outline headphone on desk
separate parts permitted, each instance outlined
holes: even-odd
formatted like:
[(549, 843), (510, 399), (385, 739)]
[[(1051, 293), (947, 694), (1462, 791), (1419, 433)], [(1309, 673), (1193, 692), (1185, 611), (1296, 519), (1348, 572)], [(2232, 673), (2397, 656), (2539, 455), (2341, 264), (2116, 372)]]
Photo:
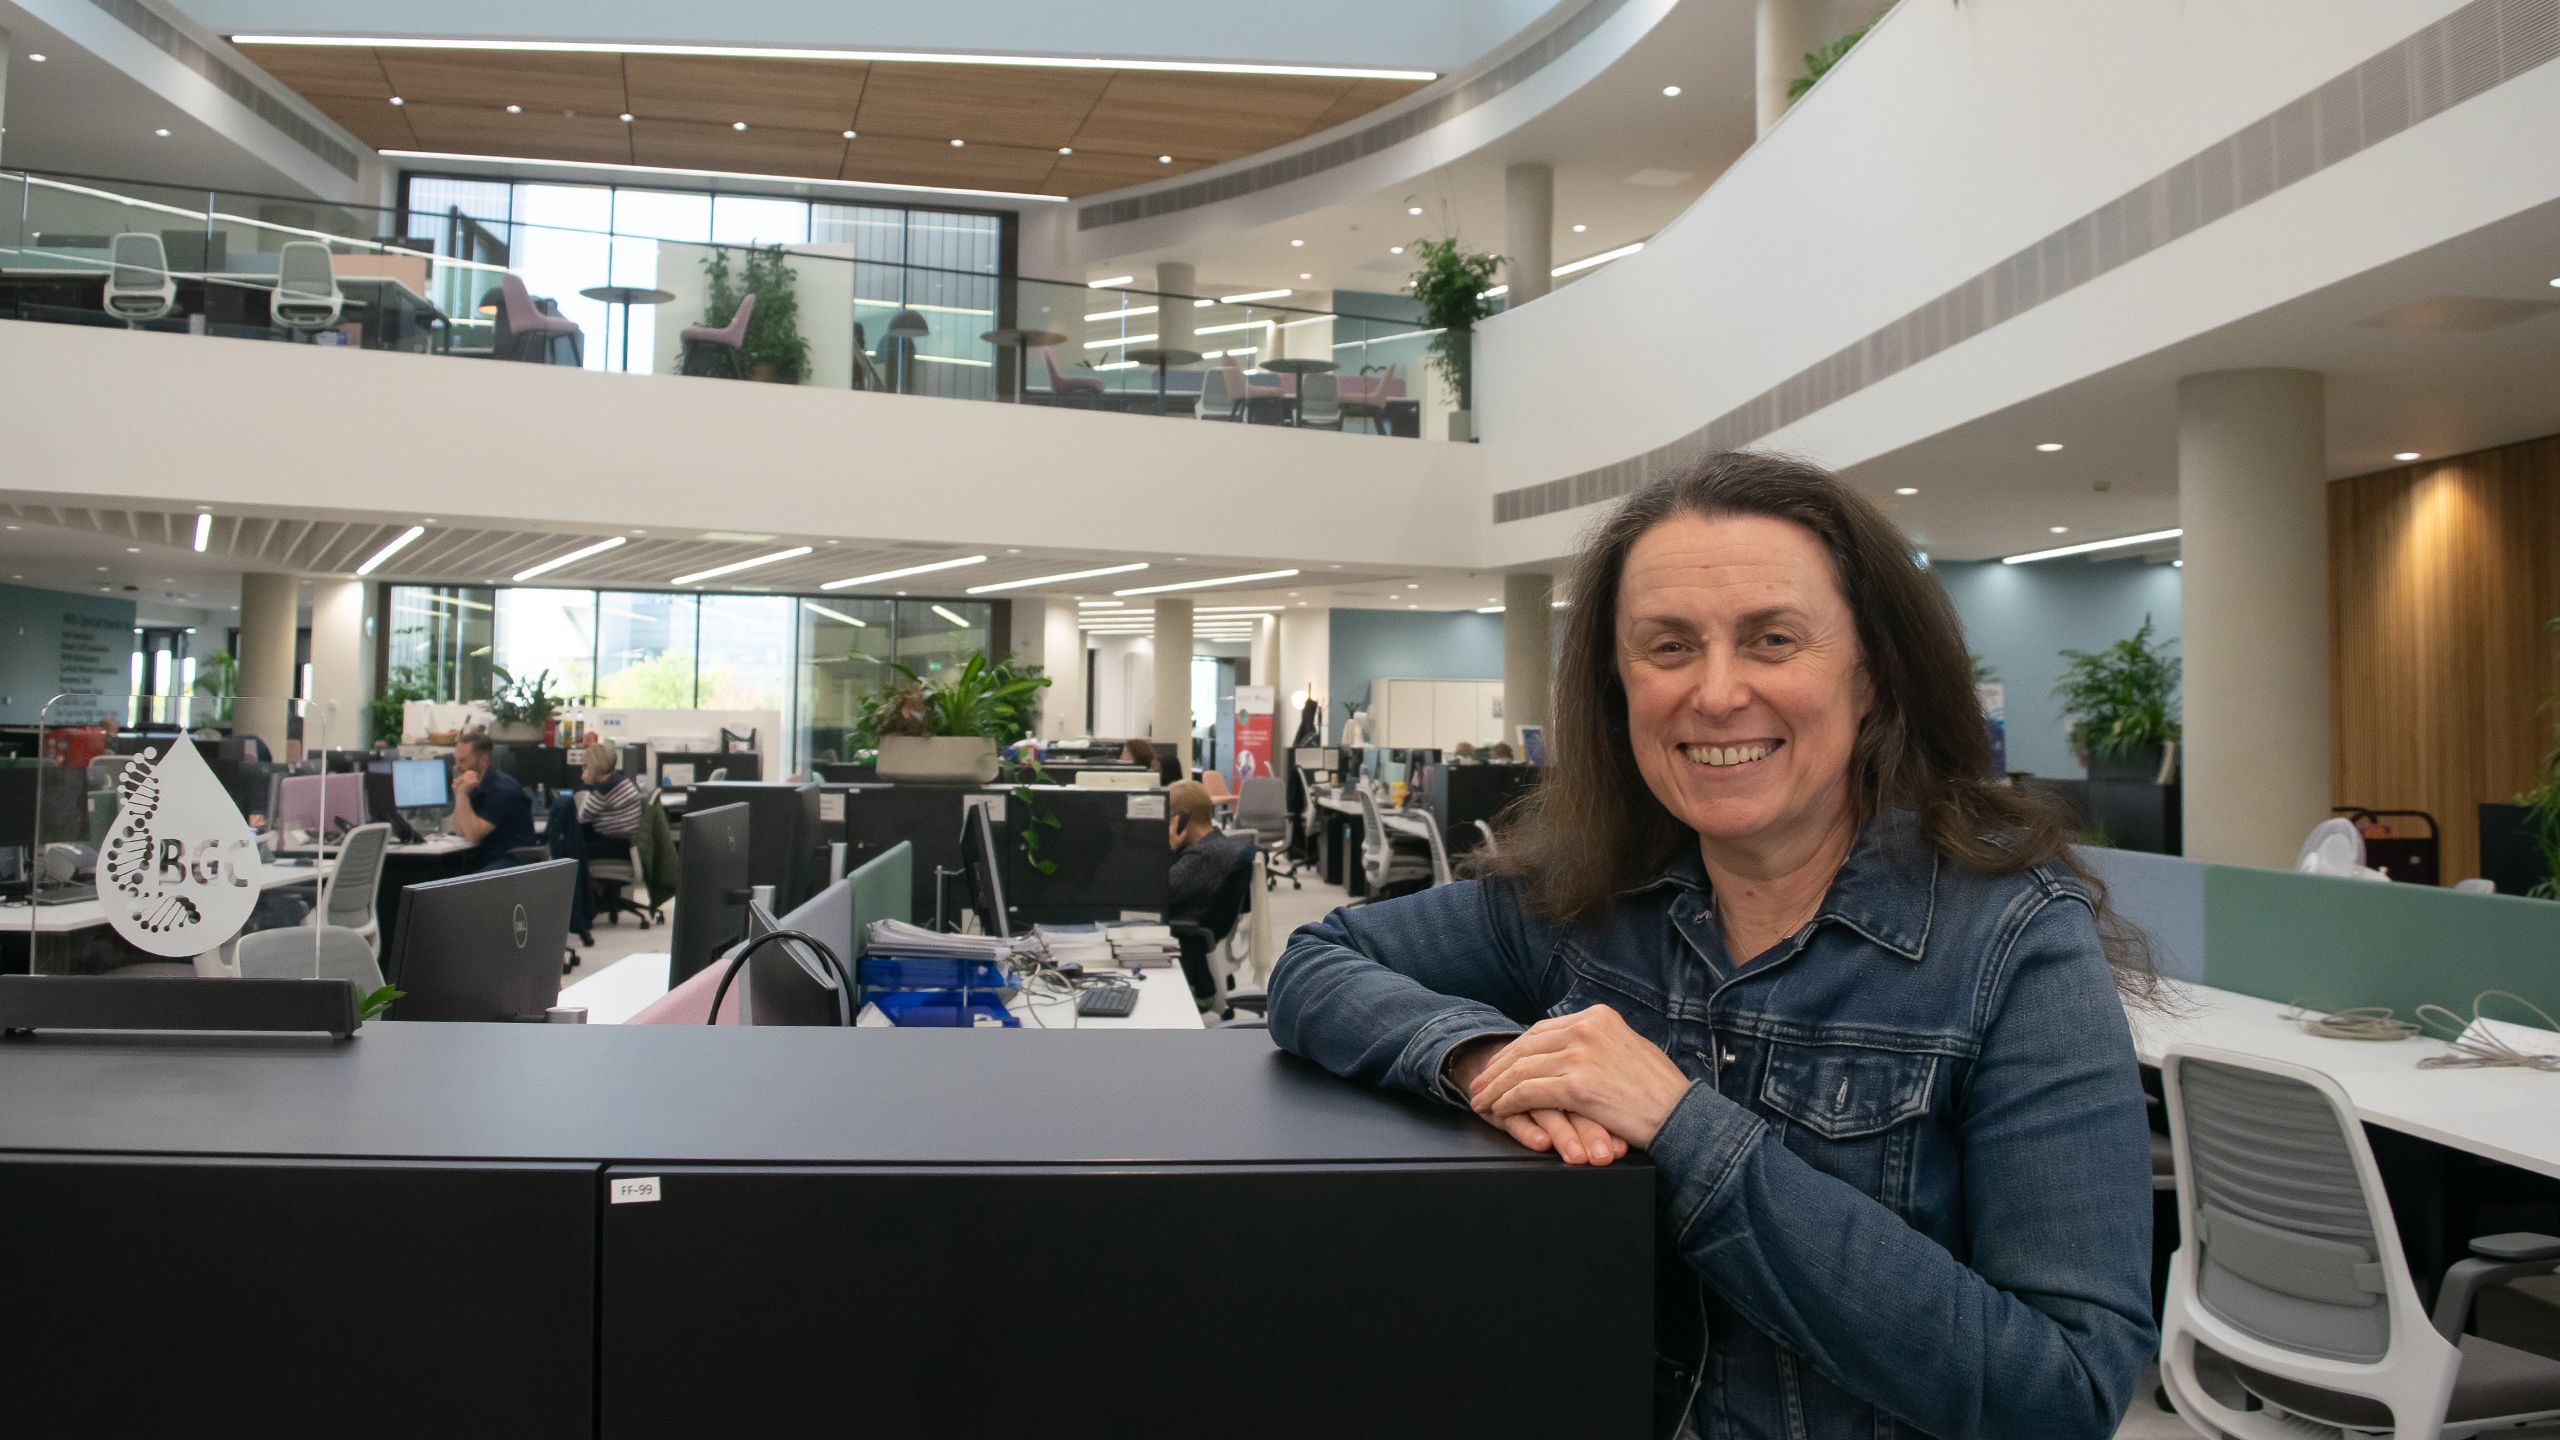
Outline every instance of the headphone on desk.
[(741, 968), (758, 949), (771, 942), (788, 939), (803, 943), (824, 958), (827, 974), (811, 976), (830, 988), (834, 996), (838, 1028), (852, 1028), (855, 1016), (851, 1006), (852, 978), (845, 964), (825, 942), (803, 931), (785, 929), (770, 931), (747, 942), (732, 956), (719, 982), (705, 1024), (717, 1026), (721, 1004)]

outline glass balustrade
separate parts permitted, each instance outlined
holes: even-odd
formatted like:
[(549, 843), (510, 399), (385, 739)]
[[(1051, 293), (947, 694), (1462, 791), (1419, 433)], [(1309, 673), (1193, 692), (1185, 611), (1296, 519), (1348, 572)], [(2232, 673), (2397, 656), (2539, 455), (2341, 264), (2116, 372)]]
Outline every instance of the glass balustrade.
[[(406, 212), (31, 172), (0, 172), (0, 317), (417, 353), (424, 355), (1069, 408), (1160, 418), (1339, 430), (1352, 435), (1445, 437), (1458, 398), (1409, 297), (1281, 290), (1198, 297), (1000, 274), (1000, 216), (688, 192), (412, 176)], [(318, 246), (328, 253), (326, 274), (305, 276)]]

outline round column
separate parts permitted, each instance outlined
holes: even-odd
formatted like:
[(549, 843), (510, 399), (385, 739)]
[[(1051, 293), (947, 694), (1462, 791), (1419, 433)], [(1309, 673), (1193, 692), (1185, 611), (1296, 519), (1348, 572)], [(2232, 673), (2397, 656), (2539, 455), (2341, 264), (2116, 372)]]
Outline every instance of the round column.
[(1159, 337), (1157, 344), (1169, 348), (1198, 349), (1194, 328), (1195, 307), (1190, 303), (1198, 288), (1192, 263), (1167, 261), (1156, 265), (1155, 287), (1159, 294), (1154, 303), (1159, 307), (1154, 328)]
[(1191, 600), (1157, 598), (1153, 608), (1153, 703), (1150, 737), (1161, 754), (1169, 749), (1180, 759), (1180, 774), (1191, 775), (1191, 662), (1194, 645), (1194, 608)]
[(381, 737), (397, 741), (399, 736), (377, 737), (366, 735), (370, 648), (365, 638), (365, 580), (314, 580), (312, 587), (312, 710), (305, 716), (305, 747), (360, 748)]
[(296, 576), (252, 573), (242, 576), (239, 645), (239, 701), (234, 712), (234, 732), (263, 738), (278, 761), (286, 758), (289, 702), (295, 691), (295, 659), (299, 584)]
[(2178, 385), (2181, 588), (2183, 851), (2188, 857), (2220, 864), (2288, 867), (2310, 827), (2330, 815), (2331, 769), (2324, 380), (2316, 371), (2258, 368), (2186, 376)]
[(1545, 573), (1515, 572), (1504, 575), (1503, 651), (1504, 655), (1504, 734), (1499, 738), (1516, 743), (1520, 725), (1546, 726), (1549, 722), (1552, 681), (1551, 609), (1553, 578)]
[(1506, 167), (1506, 257), (1503, 281), (1508, 285), (1507, 304), (1513, 308), (1549, 293), (1552, 287), (1554, 215), (1554, 185), (1552, 168), (1546, 164), (1524, 163)]

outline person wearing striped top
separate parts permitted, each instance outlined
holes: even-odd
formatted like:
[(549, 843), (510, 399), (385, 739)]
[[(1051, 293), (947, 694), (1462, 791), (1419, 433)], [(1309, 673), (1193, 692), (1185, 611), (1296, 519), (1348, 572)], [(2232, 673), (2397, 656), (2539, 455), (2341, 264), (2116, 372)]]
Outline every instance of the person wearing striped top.
[(637, 784), (621, 770), (619, 748), (609, 741), (594, 741), (586, 747), (583, 774), (585, 788), (577, 796), (577, 815), (586, 832), (590, 858), (619, 857), (626, 854), (641, 821), (644, 798)]

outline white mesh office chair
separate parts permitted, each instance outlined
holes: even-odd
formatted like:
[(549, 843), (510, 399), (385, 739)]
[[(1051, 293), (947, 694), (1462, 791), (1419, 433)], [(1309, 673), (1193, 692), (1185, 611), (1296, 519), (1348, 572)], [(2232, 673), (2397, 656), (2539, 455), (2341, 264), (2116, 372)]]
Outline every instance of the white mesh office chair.
[(388, 823), (368, 823), (349, 832), (338, 853), (334, 867), (325, 884), (323, 904), (311, 923), (348, 930), (359, 935), (377, 956), (380, 948), (377, 897), (390, 831)]
[(1241, 419), (1248, 395), (1237, 392), (1225, 369), (1213, 367), (1204, 371), (1202, 388), (1195, 406), (1195, 417), (1206, 420), (1235, 421)]
[(360, 998), (385, 984), (375, 953), (365, 938), (354, 931), (331, 925), (316, 929), (297, 927), (254, 932), (240, 937), (233, 950), (237, 974), (244, 978), (300, 978), (345, 979), (354, 982)]
[(1229, 826), (1232, 831), (1252, 831), (1267, 863), (1264, 876), (1264, 889), (1275, 889), (1280, 867), (1285, 865), (1294, 889), (1302, 887), (1294, 862), (1286, 858), (1289, 831), (1284, 782), (1274, 775), (1247, 778), (1239, 789)]
[(270, 317), (280, 329), (306, 334), (337, 325), (343, 309), (343, 299), (336, 280), (330, 251), (325, 244), (314, 241), (291, 241), (280, 247), (278, 279), (270, 304)]
[(597, 904), (597, 913), (611, 923), (622, 913), (632, 913), (642, 929), (648, 928), (654, 916), (662, 915), (662, 908), (650, 902), (646, 850), (639, 837), (648, 830), (648, 810), (662, 808), (660, 795), (653, 791), (645, 794), (642, 824), (634, 831), (626, 858), (590, 859), (587, 867), (589, 880), (606, 892)]
[(1370, 896), (1381, 899), (1388, 888), (1418, 880), (1437, 884), (1429, 848), (1423, 839), (1388, 829), (1374, 791), (1365, 785), (1360, 790), (1363, 815), (1362, 865)]
[(1339, 399), (1339, 379), (1334, 373), (1307, 373), (1298, 377), (1298, 397), (1297, 424), (1303, 428), (1345, 429), (1345, 417)]
[(111, 244), (111, 265), (101, 301), (106, 313), (131, 325), (165, 318), (174, 306), (177, 286), (168, 269), (165, 249), (160, 235), (130, 231), (114, 235)]
[[(2512, 1233), (2472, 1241), (2473, 1255), (2448, 1269), (2431, 1319), (2413, 1284), (2370, 1146), (2344, 1090), (2318, 1071), (2235, 1052), (2180, 1046), (2163, 1057), (2182, 1237), (2171, 1266), (2162, 1330), (2161, 1381), (2184, 1418), (2240, 1440), (2294, 1440), (2329, 1425), (2351, 1432), (2387, 1431), (2403, 1440), (2449, 1440), (2560, 1417), (2560, 1363), (2463, 1333), (2481, 1287), (2560, 1269), (2560, 1237)], [(2198, 1382), (2197, 1361), (2206, 1351), (2222, 1358), (2265, 1410), (2240, 1410), (2222, 1404)]]

